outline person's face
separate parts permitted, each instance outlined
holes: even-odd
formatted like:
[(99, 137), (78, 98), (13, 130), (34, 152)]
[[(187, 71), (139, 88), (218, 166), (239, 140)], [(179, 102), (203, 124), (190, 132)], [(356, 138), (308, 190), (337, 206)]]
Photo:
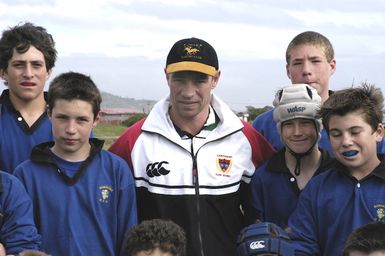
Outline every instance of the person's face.
[(35, 99), (40, 96), (42, 96), (45, 84), (51, 73), (51, 70), (47, 71), (45, 60), (43, 53), (33, 46), (32, 46), (24, 53), (18, 53), (14, 48), (12, 58), (8, 62), (8, 66), (6, 70), (1, 70), (1, 78), (8, 82), (8, 87), (10, 91), (11, 98), (14, 97), (24, 101), (30, 101)]
[(208, 110), (211, 99), (211, 90), (214, 89), (218, 81), (220, 75), (219, 71), (215, 77), (209, 76), (205, 74), (197, 72), (176, 72), (167, 75), (167, 80), (170, 90), (170, 99), (171, 109), (170, 109), (177, 118), (184, 120), (193, 119), (206, 110)]
[(135, 256), (176, 256), (168, 252), (162, 252), (160, 249), (156, 248), (155, 250), (145, 251), (141, 251), (135, 254)]
[(56, 154), (63, 158), (71, 158), (75, 156), (88, 156), (90, 146), (89, 139), (92, 128), (96, 125), (98, 118), (94, 118), (93, 108), (91, 104), (85, 101), (75, 99), (70, 101), (61, 99), (57, 99), (51, 113), (48, 114), (52, 123), (52, 129), (55, 142), (53, 150)]
[(324, 49), (319, 46), (307, 44), (303, 44), (295, 47), (291, 49), (290, 54), (290, 58), (289, 62), (286, 66), (287, 74), (289, 78), (293, 84), (303, 83), (307, 84), (316, 89), (318, 93), (321, 97), (323, 101), (327, 99), (328, 95), (329, 87), (329, 80), (331, 76), (334, 72), (336, 68), (336, 63), (335, 59), (328, 61), (325, 55)]
[(385, 250), (379, 250), (369, 253), (362, 252), (358, 251), (354, 251), (349, 253), (349, 256), (385, 256)]
[(381, 141), (383, 136), (384, 130), (383, 125), (380, 123), (374, 132), (370, 126), (363, 118), (361, 111), (355, 111), (342, 116), (336, 115), (332, 116), (329, 121), (329, 136), (331, 145), (336, 159), (349, 168), (350, 171), (358, 173), (364, 173), (373, 170), (377, 165), (379, 161), (377, 156), (376, 143)]
[(307, 152), (310, 148), (318, 139), (317, 132), (315, 125), (313, 120), (301, 118), (289, 120), (282, 123), (281, 132), (282, 139), (284, 144), (296, 153), (303, 153)]

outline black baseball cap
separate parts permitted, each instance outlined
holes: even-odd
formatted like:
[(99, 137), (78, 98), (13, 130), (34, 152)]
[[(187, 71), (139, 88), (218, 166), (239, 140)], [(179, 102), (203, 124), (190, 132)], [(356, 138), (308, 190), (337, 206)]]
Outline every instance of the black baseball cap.
[(180, 40), (175, 43), (171, 49), (167, 57), (166, 66), (166, 72), (167, 74), (180, 71), (194, 71), (203, 73), (208, 75), (215, 76), (219, 68), (217, 55), (215, 50), (210, 44), (203, 40), (194, 37)]

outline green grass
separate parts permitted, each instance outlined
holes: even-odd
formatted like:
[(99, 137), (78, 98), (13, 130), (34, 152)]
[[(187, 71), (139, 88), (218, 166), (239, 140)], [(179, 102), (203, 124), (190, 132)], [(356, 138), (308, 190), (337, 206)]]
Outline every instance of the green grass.
[(105, 141), (103, 148), (108, 149), (113, 142), (120, 136), (127, 127), (123, 125), (119, 124), (99, 124), (93, 129), (94, 137)]

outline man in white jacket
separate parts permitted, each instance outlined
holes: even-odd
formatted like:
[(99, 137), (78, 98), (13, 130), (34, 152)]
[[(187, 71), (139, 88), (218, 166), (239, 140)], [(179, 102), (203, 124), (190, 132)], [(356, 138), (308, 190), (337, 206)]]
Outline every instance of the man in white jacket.
[(142, 220), (158, 218), (170, 219), (186, 230), (188, 255), (201, 256), (209, 256), (214, 255), (231, 256), (235, 255), (236, 239), (238, 233), (245, 224), (241, 208), (246, 200), (243, 196), (252, 175), (257, 167), (271, 156), (274, 150), (264, 138), (247, 123), (240, 120), (225, 103), (213, 94), (221, 73), (219, 69), (217, 54), (212, 46), (203, 40), (196, 38), (188, 38), (175, 42), (168, 55), (165, 70), (166, 79), (171, 93), (156, 104), (146, 119), (141, 120), (126, 130), (109, 150), (126, 159), (133, 171), (137, 189), (138, 219)]

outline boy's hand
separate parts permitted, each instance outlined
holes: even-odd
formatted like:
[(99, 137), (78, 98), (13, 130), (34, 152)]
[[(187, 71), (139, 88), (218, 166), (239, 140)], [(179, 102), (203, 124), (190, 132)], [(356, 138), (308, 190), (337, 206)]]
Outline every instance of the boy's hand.
[(0, 256), (6, 256), (6, 252), (4, 247), (0, 242)]

